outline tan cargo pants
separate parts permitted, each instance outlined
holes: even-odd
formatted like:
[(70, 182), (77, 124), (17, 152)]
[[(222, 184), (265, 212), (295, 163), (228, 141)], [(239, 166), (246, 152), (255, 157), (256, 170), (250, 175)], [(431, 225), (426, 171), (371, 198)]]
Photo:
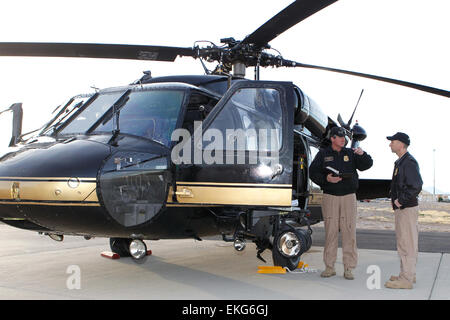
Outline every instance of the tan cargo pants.
[(326, 267), (334, 268), (337, 256), (339, 230), (342, 235), (342, 241), (343, 261), (345, 268), (355, 268), (357, 264), (356, 226), (357, 207), (356, 204), (356, 196), (354, 193), (343, 196), (337, 196), (326, 194), (323, 195), (322, 208), (322, 212), (324, 220), (325, 232), (325, 243), (323, 259)]
[(399, 278), (406, 280), (412, 283), (414, 279), (416, 271), (416, 266), (418, 254), (418, 222), (419, 206), (408, 208), (400, 210), (401, 209), (394, 210), (395, 220), (395, 228), (397, 243), (397, 249), (400, 260), (400, 271)]

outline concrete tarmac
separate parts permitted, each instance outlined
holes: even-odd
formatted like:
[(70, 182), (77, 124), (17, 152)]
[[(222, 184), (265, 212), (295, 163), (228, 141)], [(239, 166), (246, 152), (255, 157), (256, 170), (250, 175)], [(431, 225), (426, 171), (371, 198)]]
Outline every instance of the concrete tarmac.
[[(137, 264), (130, 258), (112, 260), (101, 257), (100, 252), (109, 250), (109, 241), (103, 237), (86, 241), (81, 237), (66, 237), (64, 242), (56, 242), (45, 236), (0, 224), (0, 299), (48, 299), (52, 300), (93, 299), (122, 299), (195, 300), (199, 299), (218, 300), (263, 300), (346, 299), (350, 300), (383, 299), (450, 299), (450, 254), (420, 252), (417, 267), (417, 283), (413, 290), (396, 290), (384, 288), (384, 284), (390, 276), (399, 272), (399, 260), (396, 251), (359, 249), (359, 264), (354, 273), (356, 280), (347, 280), (343, 278), (342, 254), (340, 248), (336, 265), (337, 275), (330, 278), (321, 278), (319, 273), (323, 270), (322, 247), (314, 246), (301, 259), (310, 266), (309, 273), (257, 274), (257, 267), (265, 264), (256, 258), (256, 247), (250, 243), (243, 252), (234, 251), (232, 244), (218, 240), (173, 240), (145, 241), (153, 253), (143, 264)], [(270, 251), (265, 251), (263, 256), (271, 266), (272, 261)]]
[[(356, 234), (356, 239), (358, 248), (365, 249), (390, 250), (397, 251), (396, 235), (394, 230), (381, 230), (357, 229)], [(419, 232), (418, 244), (419, 246), (419, 252), (450, 253), (450, 232)], [(325, 231), (323, 227), (312, 226), (313, 233), (312, 235), (313, 243), (317, 246), (324, 246), (325, 240)], [(339, 237), (339, 246), (341, 246), (341, 237)]]

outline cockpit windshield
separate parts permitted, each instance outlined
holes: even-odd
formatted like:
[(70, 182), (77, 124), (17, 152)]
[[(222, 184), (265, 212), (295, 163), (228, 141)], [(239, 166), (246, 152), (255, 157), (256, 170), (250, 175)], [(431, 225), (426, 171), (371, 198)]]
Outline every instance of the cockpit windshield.
[(119, 92), (110, 92), (98, 95), (87, 107), (83, 110), (62, 130), (61, 130), (60, 134), (82, 134), (87, 132), (89, 128), (105, 114), (120, 97), (125, 91)]
[[(140, 90), (128, 92), (123, 90), (111, 92), (101, 93), (64, 128), (59, 134), (110, 133), (117, 128), (116, 120), (119, 119), (119, 123), (118, 127), (121, 133), (129, 134), (150, 139), (169, 146), (171, 139), (171, 135), (176, 126), (184, 96), (184, 90), (162, 89), (152, 90)], [(116, 104), (115, 108), (112, 107)]]
[(78, 95), (70, 99), (63, 105), (62, 105), (56, 110), (54, 112), (58, 111), (54, 117), (44, 126), (40, 134), (51, 134), (53, 129), (57, 128), (59, 124), (63, 123), (67, 119), (69, 119), (71, 115), (82, 107), (85, 102), (93, 95), (91, 94), (84, 94), (82, 95)]

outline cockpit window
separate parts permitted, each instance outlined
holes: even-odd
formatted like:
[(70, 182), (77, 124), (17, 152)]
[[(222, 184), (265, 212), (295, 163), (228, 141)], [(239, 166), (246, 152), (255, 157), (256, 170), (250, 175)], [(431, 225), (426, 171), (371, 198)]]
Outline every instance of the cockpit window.
[(120, 97), (124, 92), (112, 92), (110, 93), (105, 93), (100, 95), (85, 109), (73, 120), (59, 133), (61, 134), (80, 134), (84, 133), (97, 121), (103, 116)]
[[(123, 133), (147, 138), (163, 144), (169, 147), (171, 140), (171, 133), (175, 129), (184, 97), (184, 90), (156, 89), (157, 90), (127, 91), (123, 90), (99, 93), (97, 97), (78, 114), (71, 111), (76, 116), (58, 133), (62, 135), (73, 134), (110, 133), (117, 128), (116, 121), (119, 119), (118, 129)], [(117, 110), (113, 110), (113, 105), (116, 105)], [(69, 118), (65, 116), (63, 120)], [(79, 108), (73, 108), (79, 110)]]
[[(184, 96), (184, 91), (176, 90), (151, 90), (143, 91), (131, 92), (123, 107), (119, 111), (119, 132), (144, 137), (159, 142), (169, 147), (171, 139), (171, 132), (175, 129), (183, 100)], [(100, 123), (93, 131), (95, 133), (110, 132), (115, 128), (113, 124), (117, 120), (116, 116), (112, 116), (105, 122)]]
[(90, 94), (76, 96), (72, 98), (59, 108), (55, 111), (55, 115), (44, 127), (41, 132), (41, 134), (51, 134), (53, 129), (57, 128), (59, 124), (63, 123), (67, 119), (69, 119), (71, 115), (82, 107), (85, 102), (93, 95)]

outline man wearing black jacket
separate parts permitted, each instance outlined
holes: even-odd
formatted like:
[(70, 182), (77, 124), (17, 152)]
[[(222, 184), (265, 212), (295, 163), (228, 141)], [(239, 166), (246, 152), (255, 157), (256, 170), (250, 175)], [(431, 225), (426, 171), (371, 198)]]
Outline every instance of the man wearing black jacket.
[(390, 142), (390, 147), (392, 152), (397, 154), (398, 158), (395, 162), (390, 194), (395, 218), (395, 227), (397, 242), (397, 249), (400, 259), (400, 274), (397, 276), (392, 276), (385, 286), (389, 288), (400, 289), (412, 289), (415, 279), (416, 265), (418, 253), (418, 196), (422, 188), (422, 180), (417, 162), (407, 149), (410, 144), (410, 140), (408, 135), (398, 131), (395, 135), (386, 137)]
[[(346, 142), (344, 129), (339, 127), (333, 127), (330, 131), (331, 146), (321, 149), (316, 156), (310, 166), (310, 179), (315, 183), (320, 186), (323, 191), (322, 212), (324, 220), (325, 232), (324, 263), (326, 268), (321, 275), (323, 277), (330, 277), (336, 274), (334, 267), (336, 261), (338, 244), (338, 235), (340, 230), (342, 234), (342, 245), (344, 269), (344, 277), (349, 280), (354, 279), (352, 271), (357, 265), (356, 224), (357, 209), (356, 206), (356, 191), (358, 188), (358, 175), (357, 170), (367, 170), (372, 166), (373, 162), (371, 157), (360, 148), (351, 149), (345, 147)], [(335, 171), (339, 171), (338, 175)]]

